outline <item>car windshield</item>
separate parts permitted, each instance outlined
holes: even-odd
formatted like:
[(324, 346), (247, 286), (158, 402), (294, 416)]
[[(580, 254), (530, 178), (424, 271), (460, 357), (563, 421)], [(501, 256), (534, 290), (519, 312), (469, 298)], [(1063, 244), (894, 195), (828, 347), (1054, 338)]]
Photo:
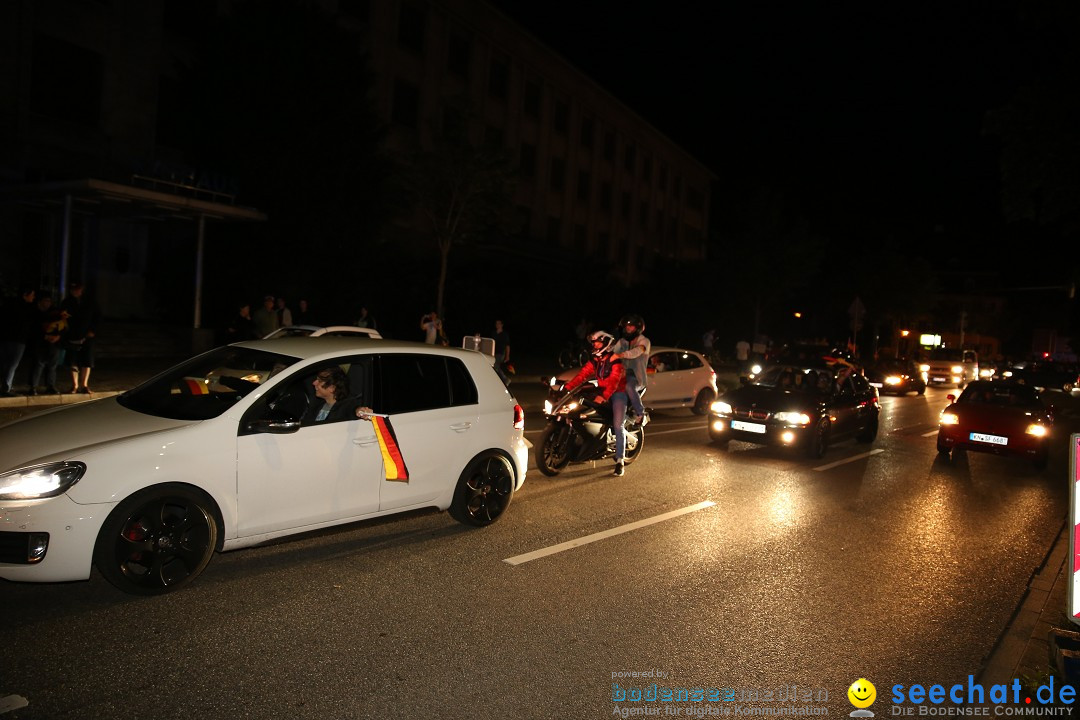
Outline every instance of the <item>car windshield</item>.
[(298, 361), (298, 358), (244, 347), (224, 346), (210, 351), (171, 368), (120, 396), (117, 401), (126, 408), (149, 415), (181, 420), (203, 420), (219, 416), (277, 373)]
[(816, 392), (828, 390), (831, 386), (832, 380), (831, 374), (821, 369), (804, 367), (797, 365), (776, 365), (768, 368), (754, 380), (754, 385), (766, 387), (774, 387), (787, 390), (806, 392)]
[(958, 349), (949, 349), (939, 348), (930, 351), (927, 359), (934, 360), (956, 362), (964, 362), (964, 357), (963, 352)]
[(971, 383), (956, 401), (961, 404), (976, 404), (1025, 408), (1041, 408), (1042, 404), (1038, 394), (1032, 387), (1018, 384), (992, 383)]

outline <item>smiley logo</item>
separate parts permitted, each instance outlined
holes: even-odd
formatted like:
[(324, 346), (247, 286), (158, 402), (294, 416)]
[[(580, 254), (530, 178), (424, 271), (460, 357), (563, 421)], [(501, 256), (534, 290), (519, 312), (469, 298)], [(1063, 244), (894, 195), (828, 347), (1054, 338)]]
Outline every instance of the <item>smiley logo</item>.
[(876, 700), (876, 689), (874, 685), (864, 678), (860, 678), (853, 683), (849, 688), (847, 693), (849, 700), (854, 707), (864, 709), (870, 706)]

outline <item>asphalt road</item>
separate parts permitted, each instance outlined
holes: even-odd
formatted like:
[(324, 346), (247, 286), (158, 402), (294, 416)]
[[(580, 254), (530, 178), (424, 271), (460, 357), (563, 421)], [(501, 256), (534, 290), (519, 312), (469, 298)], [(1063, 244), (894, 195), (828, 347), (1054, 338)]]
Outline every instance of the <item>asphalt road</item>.
[[(960, 682), (978, 672), (1063, 523), (1068, 497), (1066, 443), (1080, 401), (1055, 394), (1062, 418), (1049, 469), (1039, 473), (1020, 460), (962, 453), (950, 463), (936, 458), (932, 433), (947, 391), (931, 388), (924, 397), (884, 398), (880, 437), (872, 446), (838, 443), (821, 461), (734, 442), (727, 453), (709, 444), (703, 420), (686, 412), (654, 413), (643, 454), (622, 479), (610, 476), (610, 465), (578, 466), (553, 479), (531, 471), (505, 517), (489, 529), (467, 529), (439, 512), (421, 512), (217, 556), (191, 588), (160, 598), (135, 598), (119, 594), (96, 573), (89, 582), (56, 585), (0, 584), (4, 650), (0, 658), (0, 699), (16, 695), (29, 703), (3, 718), (606, 718), (623, 709), (679, 710), (682, 716), (740, 707), (806, 706), (845, 716), (852, 708), (845, 691), (860, 676), (874, 681), (882, 698), (893, 684)], [(690, 697), (684, 702), (632, 702), (636, 688), (648, 692), (652, 683)], [(708, 701), (709, 689), (734, 694), (735, 701)], [(508, 559), (553, 549), (557, 551), (514, 565)], [(540, 434), (535, 412), (526, 429), (534, 442)]]

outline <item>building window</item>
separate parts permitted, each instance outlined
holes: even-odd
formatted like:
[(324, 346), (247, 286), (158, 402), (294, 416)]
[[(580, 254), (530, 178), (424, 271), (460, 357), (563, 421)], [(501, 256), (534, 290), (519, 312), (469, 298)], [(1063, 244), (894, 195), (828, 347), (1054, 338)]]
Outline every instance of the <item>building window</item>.
[(574, 247), (579, 251), (583, 252), (587, 250), (587, 234), (585, 225), (579, 223), (574, 226)]
[(554, 112), (553, 124), (555, 131), (562, 135), (566, 135), (568, 131), (569, 107), (567, 102), (560, 100), (556, 100)]
[(535, 119), (539, 119), (541, 115), (542, 91), (542, 86), (538, 81), (532, 80), (527, 80), (525, 84), (524, 90), (523, 109), (525, 114)]
[(104, 66), (102, 57), (94, 52), (59, 39), (36, 33), (33, 43), (30, 107), (33, 112), (53, 118), (65, 120), (95, 128), (99, 125)]
[(579, 169), (577, 181), (577, 197), (579, 201), (587, 203), (589, 201), (591, 192), (591, 174), (587, 171)]
[(682, 187), (681, 176), (676, 176), (674, 179), (674, 197), (677, 199), (681, 197), (681, 189)]
[(610, 245), (610, 235), (606, 232), (602, 232), (597, 234), (597, 241), (598, 249), (609, 253), (608, 257), (614, 257), (614, 249)]
[(631, 216), (631, 204), (632, 202), (630, 193), (623, 191), (621, 198), (621, 215), (624, 220), (629, 221)]
[(456, 140), (463, 141), (467, 136), (467, 132), (465, 118), (461, 111), (452, 106), (444, 106), (442, 113), (442, 132), (444, 137), (451, 140)]
[(426, 14), (422, 8), (404, 2), (400, 7), (399, 13), (398, 42), (399, 47), (410, 51), (418, 55), (422, 55), (424, 51), (424, 45), (426, 21)]
[(694, 187), (688, 185), (687, 189), (686, 200), (688, 206), (694, 210), (701, 211), (704, 209), (704, 195), (701, 191)]
[(647, 202), (643, 200), (639, 202), (639, 224), (642, 230), (648, 230), (648, 219), (649, 215)]
[(664, 163), (660, 163), (659, 170), (658, 182), (658, 186), (660, 190), (666, 190), (667, 184), (667, 168)]
[(468, 39), (456, 34), (451, 34), (449, 38), (447, 61), (447, 67), (450, 72), (459, 77), (466, 80), (470, 77), (471, 57), (472, 52), (471, 43)]
[(550, 244), (556, 245), (560, 243), (561, 239), (561, 218), (554, 216), (548, 216), (547, 235), (547, 239)]
[(396, 79), (394, 85), (391, 116), (393, 122), (404, 127), (417, 128), (419, 117), (419, 87), (405, 80)]
[(594, 137), (594, 120), (591, 118), (583, 118), (581, 123), (580, 136), (580, 143), (582, 147), (590, 149), (593, 147)]
[(652, 176), (652, 161), (650, 156), (643, 154), (642, 161), (642, 179), (647, 183), (651, 182)]
[(566, 167), (565, 162), (562, 158), (552, 157), (550, 167), (550, 176), (549, 181), (551, 191), (562, 192), (565, 187), (565, 179)]
[(636, 161), (636, 150), (634, 145), (628, 143), (624, 149), (624, 170), (632, 175), (635, 171)]
[(536, 172), (536, 146), (529, 143), (522, 143), (520, 147), (519, 156), (519, 172), (522, 177), (529, 178), (535, 178)]
[(602, 210), (610, 213), (612, 206), (612, 184), (608, 181), (603, 181), (601, 185), (600, 206)]
[(494, 98), (505, 101), (508, 97), (509, 85), (509, 65), (507, 61), (500, 59), (493, 59), (490, 64), (489, 87), (489, 95)]
[(603, 156), (606, 161), (613, 164), (615, 160), (615, 151), (616, 145), (615, 138), (615, 134), (613, 130), (608, 130), (605, 132), (604, 141)]

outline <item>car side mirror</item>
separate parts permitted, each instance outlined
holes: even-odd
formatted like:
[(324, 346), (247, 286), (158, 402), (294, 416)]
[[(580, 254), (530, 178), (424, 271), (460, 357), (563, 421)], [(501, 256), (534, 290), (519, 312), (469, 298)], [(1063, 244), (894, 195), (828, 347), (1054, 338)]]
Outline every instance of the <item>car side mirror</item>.
[(298, 431), (301, 426), (300, 420), (293, 418), (285, 419), (266, 419), (254, 420), (248, 423), (247, 428), (249, 432), (258, 433), (281, 434), (290, 434)]

